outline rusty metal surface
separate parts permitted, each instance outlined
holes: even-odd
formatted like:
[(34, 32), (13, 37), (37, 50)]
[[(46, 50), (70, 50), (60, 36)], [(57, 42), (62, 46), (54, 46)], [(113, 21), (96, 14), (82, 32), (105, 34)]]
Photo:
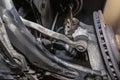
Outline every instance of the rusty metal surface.
[[(25, 19), (21, 18), (21, 19), (25, 25), (31, 28), (35, 29), (44, 34), (53, 38), (63, 41), (68, 44), (75, 48), (79, 48), (78, 49), (80, 48), (80, 51), (82, 46), (83, 48), (84, 50), (84, 46), (82, 45), (83, 43), (79, 41), (80, 42), (75, 42), (71, 40), (67, 37), (64, 35), (50, 30), (46, 28), (41, 25), (38, 24), (31, 21), (29, 21)], [(86, 49), (86, 48), (85, 47), (85, 49)]]

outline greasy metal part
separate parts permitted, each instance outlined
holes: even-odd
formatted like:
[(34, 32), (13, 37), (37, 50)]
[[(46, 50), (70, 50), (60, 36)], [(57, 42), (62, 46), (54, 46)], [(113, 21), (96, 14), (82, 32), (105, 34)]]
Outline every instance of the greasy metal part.
[(103, 62), (102, 58), (99, 48), (97, 40), (94, 29), (94, 26), (92, 25), (88, 25), (81, 22), (80, 21), (80, 26), (84, 29), (86, 29), (88, 33), (88, 38), (89, 38), (87, 50), (89, 58), (90, 63), (93, 70), (96, 70), (104, 72), (105, 73), (101, 73), (105, 76), (106, 76), (105, 66), (104, 65), (104, 60)]
[[(65, 35), (68, 35), (66, 36), (71, 37), (74, 32), (79, 26), (79, 20), (75, 18), (72, 17), (68, 18), (65, 22)], [(72, 14), (71, 13), (71, 15), (72, 15)]]
[(25, 71), (23, 70), (27, 71), (26, 66), (25, 68), (26, 64), (23, 65), (22, 63), (21, 65), (16, 62), (15, 59), (16, 58), (17, 60), (17, 57), (21, 57), (13, 48), (11, 45), (8, 37), (5, 29), (4, 22), (3, 24), (1, 17), (0, 20), (0, 25), (1, 23), (0, 30), (0, 45), (1, 49), (3, 52), (3, 54), (2, 54), (4, 57), (5, 59), (6, 57), (5, 61), (8, 65), (13, 71), (14, 73), (15, 71), (16, 75), (26, 75), (21, 71)]
[(31, 64), (41, 69), (49, 71), (53, 73), (61, 75), (67, 77), (71, 78), (75, 80), (77, 79), (82, 80), (84, 80), (84, 77), (88, 74), (102, 76), (101, 73), (102, 72), (92, 70), (88, 68), (86, 68), (82, 66), (70, 63), (62, 60), (57, 57), (49, 52), (49, 51), (45, 49), (43, 45), (40, 43), (38, 44), (36, 40), (33, 36), (24, 25), (19, 17), (19, 16), (13, 5), (11, 0), (1, 0), (0, 3), (1, 4), (0, 7), (4, 8), (2, 10), (1, 8), (0, 15), (1, 15), (5, 25), (5, 28), (7, 32), (9, 38), (12, 45), (25, 56), (30, 63)]
[(68, 38), (64, 35), (50, 30), (44, 27), (43, 26), (28, 20), (21, 18), (21, 19), (26, 26), (37, 30), (42, 33), (46, 35), (56, 39), (61, 40), (71, 45), (75, 46), (75, 43)]
[[(67, 65), (67, 64), (70, 66), (75, 68), (75, 63), (74, 66), (68, 64), (69, 63), (65, 63), (63, 61), (62, 64), (64, 63), (65, 64), (63, 65)], [(77, 64), (76, 67), (78, 70), (80, 67), (77, 68)], [(57, 61), (59, 60), (58, 58)], [(61, 62), (61, 60), (59, 61)], [(23, 19), (22, 18), (22, 20), (23, 20)], [(35, 26), (35, 25), (34, 24), (34, 26)], [(56, 56), (56, 58), (57, 58), (57, 57)], [(88, 70), (88, 72), (89, 72), (89, 71)]]
[(116, 60), (112, 50), (109, 43), (108, 36), (106, 34), (105, 29), (105, 25), (103, 21), (101, 19), (101, 15), (102, 15), (101, 11), (97, 12), (94, 12), (94, 16), (93, 14), (94, 18), (95, 28), (97, 35), (99, 43), (100, 48), (101, 50), (102, 56), (105, 62), (106, 66), (111, 78), (113, 79), (111, 80), (120, 80), (120, 74), (119, 76), (120, 72), (120, 71)]
[[(10, 61), (14, 64), (12, 65), (18, 67), (18, 65), (13, 59), (13, 57), (15, 53), (13, 55), (13, 52), (11, 52), (11, 49), (14, 49), (10, 46), (12, 45), (8, 45), (10, 44), (9, 39), (5, 34), (6, 34), (5, 28), (1, 19), (0, 17), (0, 25), (1, 23), (0, 32), (0, 36), (1, 46), (5, 46), (3, 47), (7, 49), (6, 50), (4, 54), (7, 56), (6, 58), (6, 60), (8, 56), (8, 59), (10, 59)], [(8, 51), (8, 52), (7, 53), (7, 51)]]
[(82, 52), (86, 51), (87, 47), (87, 46), (88, 37), (87, 30), (81, 28), (79, 23), (80, 21), (78, 19), (74, 18), (70, 17), (72, 18), (66, 20), (65, 23), (65, 35), (70, 38), (73, 38), (74, 40), (74, 42), (76, 42), (82, 45), (80, 47), (79, 45), (77, 49), (79, 50), (78, 51)]
[(103, 80), (106, 80), (106, 77), (107, 79), (108, 80), (110, 79), (107, 78), (107, 72), (105, 69), (104, 62), (102, 59), (100, 52), (98, 52), (99, 50), (99, 48), (96, 42), (92, 41), (89, 41), (88, 44), (88, 53), (91, 66), (93, 70), (97, 70), (101, 71), (101, 72), (103, 76)]
[[(10, 26), (12, 22), (9, 21), (12, 21), (7, 19), (6, 21), (5, 17), (3, 18), (6, 25), (7, 25), (6, 28), (11, 42), (18, 50), (24, 54), (31, 63), (33, 65), (41, 68), (45, 70), (59, 74), (65, 76), (73, 78), (75, 78), (75, 75), (76, 77), (78, 73), (77, 73), (73, 71), (72, 72), (63, 68), (53, 61), (52, 62), (49, 58), (50, 55), (49, 54), (48, 56), (49, 52), (46, 56), (45, 53), (46, 55), (45, 51), (42, 46), (40, 47), (41, 46), (36, 43), (38, 42), (33, 42), (30, 38), (29, 41), (26, 39), (26, 37), (24, 37), (25, 35), (23, 34), (28, 32), (27, 31), (23, 32), (22, 30), (22, 36), (21, 34), (20, 30), (19, 32), (20, 29), (15, 30), (15, 34), (14, 32), (14, 28), (11, 27), (15, 27), (17, 28), (13, 23), (12, 26)], [(68, 75), (65, 75), (67, 71)], [(27, 37), (28, 38), (30, 36), (26, 35)], [(30, 54), (32, 55), (28, 55), (28, 53)], [(55, 57), (53, 56), (51, 55), (51, 57)], [(44, 52), (42, 51), (43, 49), (44, 51)], [(17, 39), (15, 38), (18, 37)], [(37, 46), (38, 48), (35, 47)], [(16, 32), (17, 30), (17, 34)], [(12, 29), (9, 29), (10, 28)]]
[[(0, 27), (0, 41), (3, 43), (4, 46), (6, 47), (6, 49), (8, 49), (8, 52), (11, 56), (13, 58), (13, 60), (15, 60), (15, 64), (17, 64), (18, 65), (19, 64), (20, 67), (22, 67), (22, 71), (28, 71), (27, 63), (26, 62), (24, 57), (13, 48), (13, 46), (11, 45), (9, 38), (8, 38), (7, 32), (6, 33), (5, 26), (4, 26), (4, 23), (2, 22), (2, 19), (0, 18), (0, 24), (1, 24), (1, 27)], [(17, 61), (17, 62), (16, 62)], [(19, 62), (18, 62), (19, 61)]]
[(63, 41), (73, 47), (78, 49), (80, 51), (84, 51), (82, 50), (81, 49), (82, 46), (82, 49), (86, 50), (87, 49), (83, 47), (85, 46), (81, 45), (84, 43), (80, 42), (74, 42), (68, 38), (64, 35), (50, 30), (38, 24), (31, 21), (29, 21), (25, 19), (21, 18), (21, 19), (26, 26), (34, 29), (46, 35), (59, 40)]
[[(3, 24), (1, 17), (0, 19), (0, 25), (1, 23), (0, 30), (0, 50), (1, 48), (0, 52), (1, 50), (0, 54), (1, 52), (0, 56), (4, 56), (2, 58), (4, 62), (6, 66), (4, 66), (4, 67), (8, 66), (6, 67), (11, 70), (9, 71), (11, 72), (8, 72), (9, 70), (7, 72), (7, 69), (3, 68), (1, 73), (1, 69), (0, 72), (0, 73), (4, 75), (0, 75), (0, 79), (1, 79), (4, 80), (2, 79), (10, 80), (8, 79), (14, 80), (19, 79), (21, 76), (22, 78), (20, 79), (23, 79), (25, 77), (27, 77), (26, 80), (27, 79), (29, 78), (30, 79), (29, 77), (30, 77), (31, 76), (26, 73), (30, 70), (29, 69), (28, 67), (25, 59), (20, 53), (16, 52), (16, 50), (14, 50), (14, 49), (10, 42), (5, 28), (4, 23)], [(17, 77), (14, 79), (10, 79), (13, 78), (8, 76), (8, 75), (16, 77), (15, 76)], [(5, 75), (7, 77), (3, 78), (1, 78)], [(1, 63), (1, 68), (4, 64), (2, 65)], [(27, 76), (30, 76), (28, 77)]]
[(83, 47), (79, 47), (78, 50), (82, 52), (86, 51), (88, 46), (88, 34), (87, 30), (84, 29), (79, 26), (74, 32), (72, 35), (74, 40), (74, 41), (79, 42), (80, 42)]
[[(53, 43), (52, 41), (53, 48), (56, 50), (54, 52), (56, 56), (64, 60), (70, 61), (74, 60), (75, 57), (78, 61), (80, 59), (76, 58), (78, 54), (77, 55), (77, 50), (73, 48), (67, 44), (63, 43), (65, 42), (58, 41), (54, 41)], [(49, 47), (48, 46), (48, 48), (49, 48)]]
[[(22, 66), (23, 71), (28, 69), (26, 68), (26, 63), (24, 63), (25, 61), (24, 57), (22, 55), (20, 55), (20, 53), (17, 52), (13, 48), (9, 40), (8, 36), (8, 37), (5, 29), (4, 23), (2, 22), (2, 19), (0, 18), (0, 23), (1, 25), (0, 25), (0, 41), (1, 41), (1, 47), (3, 45), (3, 48), (5, 48), (6, 50), (5, 52), (3, 52), (5, 56), (8, 56), (8, 59), (10, 59), (11, 62), (13, 62), (12, 64), (13, 64), (13, 66), (16, 66), (16, 69), (18, 67), (18, 68), (21, 68)], [(20, 64), (18, 65), (18, 63), (15, 61), (16, 58), (18, 60), (20, 61)], [(8, 53), (6, 54), (6, 53)], [(6, 58), (7, 59), (7, 57)], [(23, 65), (23, 64), (25, 64)], [(3, 49), (4, 50), (4, 49)], [(8, 52), (7, 52), (8, 51)], [(12, 61), (11, 60), (12, 60)], [(22, 63), (22, 64), (21, 63)], [(21, 64), (21, 65), (20, 64)]]
[[(85, 70), (83, 67), (78, 66), (74, 64), (67, 63), (65, 61), (63, 61), (54, 56), (54, 55), (50, 55), (51, 53), (48, 52), (44, 49), (44, 47), (42, 46), (43, 45), (37, 46), (40, 47), (40, 49), (41, 49), (45, 51), (42, 51), (42, 53), (44, 53), (44, 56), (45, 54), (48, 53), (47, 56), (49, 57), (47, 59), (52, 58), (53, 60), (58, 61), (56, 63), (53, 63), (50, 60), (47, 60), (47, 65), (51, 65), (51, 68), (53, 68), (53, 69), (50, 69), (50, 67), (48, 68), (48, 66), (46, 66), (47, 67), (48, 71), (50, 70), (51, 71), (51, 70), (56, 70), (56, 68), (60, 69), (60, 66), (57, 65), (57, 64), (60, 64), (64, 66), (69, 67), (74, 69), (77, 70), (77, 72), (79, 72), (79, 70), (82, 70), (84, 72), (84, 71), (88, 73), (90, 72), (90, 74), (97, 74), (97, 75), (102, 75), (99, 73), (93, 71), (86, 68)], [(67, 72), (67, 75), (63, 73), (62, 74), (60, 72), (56, 72), (60, 70), (55, 71), (55, 73), (58, 73), (64, 76), (68, 76), (72, 78), (74, 73), (72, 70), (72, 73), (70, 72), (70, 75), (69, 72)], [(41, 62), (40, 62), (37, 64), (37, 62), (34, 63), (34, 62), (32, 64), (36, 65), (36, 66), (41, 67), (40, 63), (41, 64)], [(45, 64), (46, 62), (42, 66), (44, 66), (44, 67), (42, 67), (44, 70), (46, 64)], [(34, 59), (35, 61), (37, 60), (37, 61), (41, 61), (41, 60), (39, 60), (37, 58)], [(34, 56), (35, 53), (34, 54), (32, 54), (32, 58), (34, 58), (33, 56)], [(32, 50), (33, 48), (29, 50)], [(39, 59), (42, 59), (39, 57)], [(64, 69), (62, 70), (64, 72)], [(66, 70), (65, 70), (65, 73), (66, 73)], [(43, 58), (43, 56), (41, 56)], [(35, 48), (34, 48), (35, 51)], [(33, 62), (33, 59), (32, 59)], [(27, 57), (27, 58), (29, 58)], [(58, 63), (56, 64), (56, 63)], [(9, 33), (10, 34), (10, 33)], [(13, 41), (13, 40), (12, 41)], [(40, 52), (40, 51), (39, 51)], [(27, 55), (26, 55), (27, 56)], [(31, 61), (31, 60), (30, 61)], [(43, 60), (42, 61), (43, 61)], [(46, 60), (45, 61), (46, 61)], [(39, 66), (40, 65), (40, 66)], [(54, 68), (53, 67), (54, 67)], [(45, 69), (46, 70), (46, 69)], [(75, 74), (76, 74), (76, 73)]]

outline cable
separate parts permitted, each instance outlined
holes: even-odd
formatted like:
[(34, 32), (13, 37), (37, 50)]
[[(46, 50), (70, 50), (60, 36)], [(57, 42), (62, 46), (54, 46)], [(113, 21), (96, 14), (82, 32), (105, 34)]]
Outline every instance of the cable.
[(57, 21), (59, 13), (57, 11), (57, 13), (54, 19), (51, 30), (54, 31), (55, 25)]
[[(83, 0), (76, 0), (76, 2), (78, 5), (79, 7), (77, 11), (76, 9), (73, 13), (75, 17), (82, 9), (83, 5)], [(78, 3), (79, 3), (80, 4), (78, 4)]]

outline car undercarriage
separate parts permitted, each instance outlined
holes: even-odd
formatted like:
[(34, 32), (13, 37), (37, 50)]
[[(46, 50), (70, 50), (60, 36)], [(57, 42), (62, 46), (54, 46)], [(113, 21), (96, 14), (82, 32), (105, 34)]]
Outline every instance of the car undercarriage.
[(104, 0), (99, 1), (95, 0), (91, 1), (87, 0), (0, 0), (0, 80), (120, 80), (120, 58), (119, 48), (117, 40), (119, 40), (115, 37), (115, 33), (113, 28), (110, 24), (106, 24), (104, 17), (103, 11), (106, 1)]

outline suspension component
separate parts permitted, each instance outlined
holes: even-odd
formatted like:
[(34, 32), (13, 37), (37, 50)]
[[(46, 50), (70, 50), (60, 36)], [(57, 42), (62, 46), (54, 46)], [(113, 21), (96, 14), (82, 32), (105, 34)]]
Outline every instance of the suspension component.
[(65, 33), (67, 36), (68, 37), (72, 39), (73, 38), (76, 43), (77, 41), (77, 43), (81, 45), (79, 46), (78, 44), (77, 49), (77, 50), (82, 52), (86, 51), (88, 44), (87, 46), (88, 42), (87, 44), (88, 40), (88, 33), (86, 29), (81, 28), (80, 23), (80, 21), (79, 20), (75, 18), (70, 18), (72, 19), (67, 19), (65, 27)]
[[(55, 39), (58, 39), (58, 40), (64, 41), (65, 43), (69, 44), (72, 47), (76, 48), (76, 49), (79, 49), (79, 51), (81, 51), (82, 52), (83, 50), (81, 50), (81, 46), (83, 49), (86, 49), (86, 48), (84, 48), (84, 46), (82, 45), (83, 43), (79, 41), (78, 43), (77, 41), (72, 41), (72, 40), (70, 40), (68, 37), (65, 36), (65, 35), (50, 30), (46, 28), (41, 25), (38, 24), (28, 20), (24, 19), (21, 17), (21, 19), (26, 26), (34, 29), (46, 35), (49, 36)], [(7, 19), (7, 17), (5, 17)], [(80, 49), (79, 49), (80, 48)]]

